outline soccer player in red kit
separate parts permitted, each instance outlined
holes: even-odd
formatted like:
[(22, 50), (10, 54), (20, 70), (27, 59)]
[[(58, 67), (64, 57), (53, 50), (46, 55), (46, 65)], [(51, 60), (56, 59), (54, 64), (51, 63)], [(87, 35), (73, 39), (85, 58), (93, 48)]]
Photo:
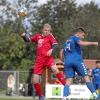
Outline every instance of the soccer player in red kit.
[(46, 67), (51, 68), (51, 70), (55, 73), (57, 77), (61, 82), (64, 86), (65, 84), (65, 80), (63, 75), (61, 74), (56, 66), (55, 61), (52, 55), (52, 53), (58, 45), (58, 43), (52, 34), (51, 31), (52, 30), (51, 25), (48, 24), (44, 24), (42, 31), (42, 35), (41, 33), (37, 33), (33, 36), (27, 36), (27, 34), (25, 33), (22, 34), (23, 39), (28, 42), (30, 41), (31, 42), (35, 42), (37, 45), (37, 50), (36, 59), (34, 67), (34, 72), (33, 70), (34, 75), (33, 80), (33, 84), (36, 90), (38, 97), (39, 95), (39, 100), (44, 100), (44, 98), (41, 90), (41, 86), (39, 82), (39, 78), (43, 73)]

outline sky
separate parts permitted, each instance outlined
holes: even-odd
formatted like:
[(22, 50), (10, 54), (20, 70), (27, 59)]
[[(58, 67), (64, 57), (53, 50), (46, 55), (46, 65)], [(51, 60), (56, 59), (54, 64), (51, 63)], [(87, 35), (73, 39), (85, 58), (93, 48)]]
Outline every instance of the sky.
[(89, 3), (92, 1), (96, 3), (98, 5), (100, 5), (100, 0), (76, 0), (76, 1), (78, 5), (82, 4)]
[[(93, 1), (98, 5), (100, 6), (100, 0), (76, 0), (77, 5), (78, 5), (82, 4), (80, 5), (84, 4), (83, 5), (87, 3), (91, 3), (89, 2)], [(49, 0), (39, 0), (40, 4), (43, 4), (47, 2)]]

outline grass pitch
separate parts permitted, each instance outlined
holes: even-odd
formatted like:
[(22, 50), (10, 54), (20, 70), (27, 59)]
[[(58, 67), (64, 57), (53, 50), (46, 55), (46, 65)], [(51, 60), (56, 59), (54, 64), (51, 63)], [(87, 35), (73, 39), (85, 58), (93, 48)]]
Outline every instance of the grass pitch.
[[(12, 97), (6, 96), (8, 97), (0, 97), (0, 100), (38, 100), (38, 98), (36, 96), (35, 98), (29, 97)], [(45, 100), (62, 100), (60, 99), (49, 99), (45, 98)]]

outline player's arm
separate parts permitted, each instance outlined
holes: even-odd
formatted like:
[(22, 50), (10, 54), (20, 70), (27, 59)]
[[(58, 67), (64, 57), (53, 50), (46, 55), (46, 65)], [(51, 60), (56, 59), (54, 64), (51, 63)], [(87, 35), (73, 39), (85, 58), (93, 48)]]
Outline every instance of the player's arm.
[(37, 37), (40, 35), (38, 33), (33, 36), (29, 35), (31, 34), (22, 33), (22, 35), (21, 35), (25, 42), (37, 42)]
[(49, 56), (55, 52), (56, 52), (58, 48), (58, 44), (53, 44), (51, 49), (47, 52), (47, 56)]
[(22, 35), (21, 35), (24, 41), (26, 42), (30, 42), (31, 38), (30, 34), (22, 33)]
[(63, 55), (64, 49), (61, 49), (59, 54), (61, 62), (62, 60), (63, 62)]
[(49, 40), (50, 38), (50, 44), (51, 42), (52, 48), (47, 52), (47, 56), (49, 56), (54, 53), (54, 52), (58, 50), (58, 43), (54, 36), (50, 33)]
[(82, 46), (92, 46), (90, 45), (98, 46), (98, 42), (92, 42), (84, 41), (80, 40), (79, 42), (78, 40), (78, 44)]
[(58, 50), (58, 43), (54, 44), (53, 44), (52, 48), (52, 52), (56, 52), (54, 51)]

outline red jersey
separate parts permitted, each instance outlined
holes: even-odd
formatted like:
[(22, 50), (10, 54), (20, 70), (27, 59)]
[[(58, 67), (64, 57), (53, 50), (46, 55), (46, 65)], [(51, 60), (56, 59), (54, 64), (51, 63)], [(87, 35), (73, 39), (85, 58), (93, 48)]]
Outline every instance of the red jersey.
[(58, 44), (56, 40), (52, 34), (50, 34), (46, 36), (45, 36), (42, 34), (39, 33), (35, 34), (35, 35), (31, 37), (31, 41), (34, 42), (38, 43), (37, 44), (37, 52), (36, 56), (39, 57), (40, 56), (44, 57), (47, 56), (47, 52), (51, 49), (53, 48), (51, 47), (55, 44)]

